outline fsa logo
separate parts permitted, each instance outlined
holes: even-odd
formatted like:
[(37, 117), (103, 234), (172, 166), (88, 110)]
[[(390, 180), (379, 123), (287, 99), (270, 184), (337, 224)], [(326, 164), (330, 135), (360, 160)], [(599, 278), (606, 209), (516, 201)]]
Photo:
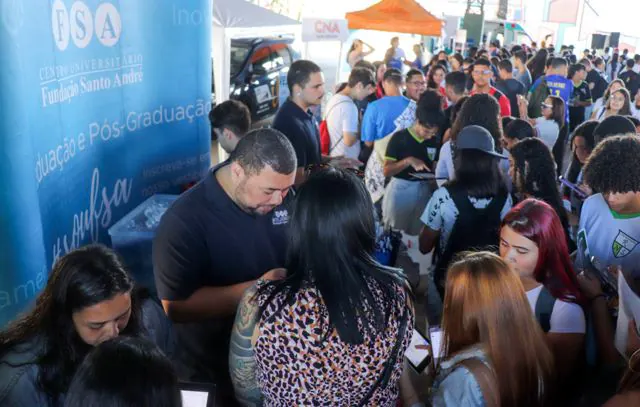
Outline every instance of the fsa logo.
[(55, 0), (53, 3), (51, 16), (52, 22), (52, 31), (55, 43), (59, 50), (64, 51), (68, 46), (71, 39), (78, 48), (84, 48), (89, 45), (94, 35), (104, 46), (111, 47), (118, 43), (122, 30), (120, 14), (114, 5), (110, 3), (101, 3), (97, 8), (94, 16), (92, 12), (86, 4), (82, 1), (75, 1), (72, 5), (69, 11), (62, 0)]

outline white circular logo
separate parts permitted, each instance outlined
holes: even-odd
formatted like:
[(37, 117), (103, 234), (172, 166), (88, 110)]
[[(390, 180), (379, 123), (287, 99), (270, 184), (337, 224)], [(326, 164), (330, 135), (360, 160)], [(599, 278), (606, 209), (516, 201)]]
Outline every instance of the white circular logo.
[(91, 11), (85, 3), (81, 1), (77, 1), (72, 6), (70, 12), (70, 25), (71, 37), (73, 41), (78, 48), (85, 48), (91, 41), (93, 34), (93, 17)]
[(68, 47), (70, 34), (69, 17), (65, 4), (60, 0), (55, 0), (52, 7), (52, 24), (53, 36), (57, 46), (62, 52)]
[(120, 14), (113, 4), (107, 3), (101, 3), (96, 12), (95, 32), (98, 39), (103, 45), (110, 47), (115, 45), (119, 40), (122, 28)]

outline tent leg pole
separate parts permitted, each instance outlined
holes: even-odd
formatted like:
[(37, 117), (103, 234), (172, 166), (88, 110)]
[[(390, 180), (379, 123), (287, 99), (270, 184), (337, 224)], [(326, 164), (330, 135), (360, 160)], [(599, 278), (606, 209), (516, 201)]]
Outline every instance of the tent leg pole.
[(341, 41), (340, 44), (339, 59), (336, 72), (335, 83), (334, 87), (337, 86), (340, 82), (340, 78), (342, 63), (343, 58), (342, 57), (344, 42)]

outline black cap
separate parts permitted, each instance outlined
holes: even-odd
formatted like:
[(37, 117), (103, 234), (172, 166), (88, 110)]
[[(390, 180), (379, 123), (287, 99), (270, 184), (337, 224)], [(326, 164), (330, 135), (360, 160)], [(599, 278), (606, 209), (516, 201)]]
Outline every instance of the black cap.
[(456, 149), (461, 150), (474, 150), (481, 151), (492, 156), (503, 159), (508, 159), (507, 157), (496, 152), (494, 140), (490, 132), (481, 126), (475, 125), (471, 125), (462, 129), (462, 131), (457, 136), (455, 144)]

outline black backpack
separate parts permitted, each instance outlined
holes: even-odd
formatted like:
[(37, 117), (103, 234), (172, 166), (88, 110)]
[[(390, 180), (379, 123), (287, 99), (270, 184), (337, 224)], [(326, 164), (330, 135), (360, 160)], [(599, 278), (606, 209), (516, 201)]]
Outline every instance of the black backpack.
[(545, 334), (549, 332), (550, 328), (550, 323), (551, 317), (556, 300), (547, 288), (543, 286), (535, 305), (535, 316)]
[(498, 196), (494, 197), (486, 208), (478, 209), (474, 207), (469, 198), (466, 190), (453, 186), (445, 186), (457, 208), (459, 213), (444, 251), (441, 256), (437, 259), (434, 280), (443, 299), (444, 292), (444, 283), (448, 267), (457, 254), (466, 251), (488, 249), (493, 251), (499, 245), (499, 231), (501, 220), (501, 212), (508, 197), (508, 193), (505, 189)]
[(528, 112), (529, 117), (537, 118), (542, 116), (542, 110), (541, 106), (542, 104), (550, 94), (550, 90), (547, 84), (546, 78), (543, 77), (537, 87), (533, 91), (529, 97)]

